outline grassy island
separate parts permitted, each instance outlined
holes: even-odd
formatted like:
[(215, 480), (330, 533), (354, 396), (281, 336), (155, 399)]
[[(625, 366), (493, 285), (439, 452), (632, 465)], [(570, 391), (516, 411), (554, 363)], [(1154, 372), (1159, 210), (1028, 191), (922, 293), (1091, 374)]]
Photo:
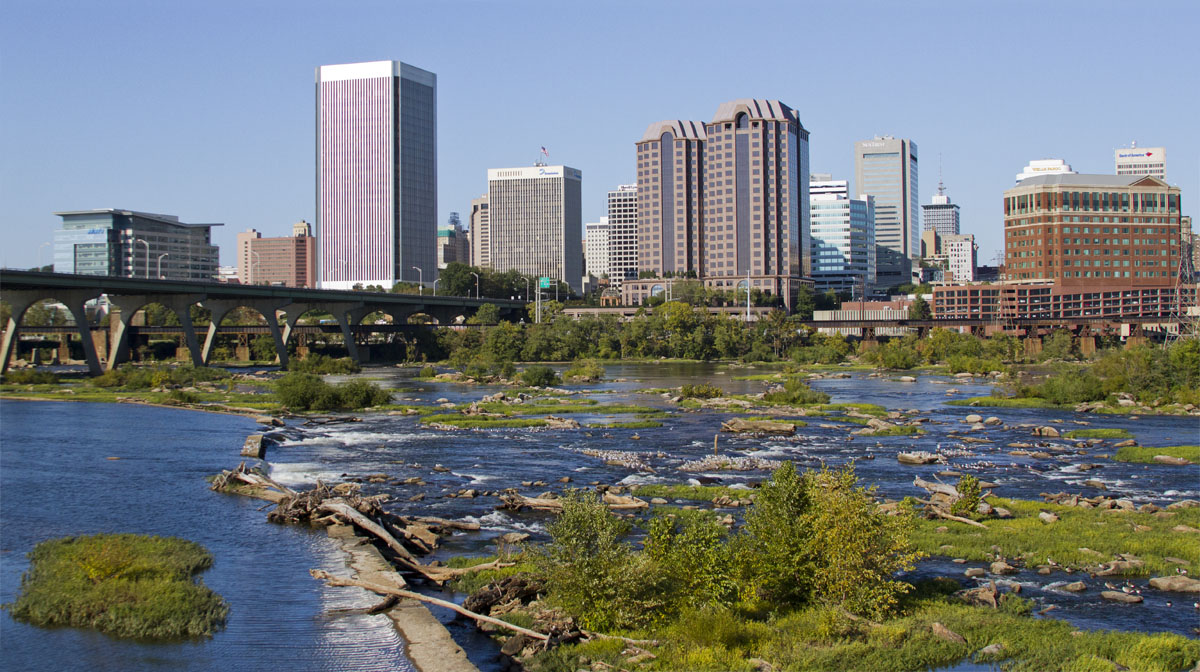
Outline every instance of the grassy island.
[(136, 639), (175, 639), (210, 636), (224, 624), (229, 608), (221, 597), (192, 577), (212, 564), (213, 556), (199, 544), (177, 538), (123, 534), (102, 534), (89, 536), (59, 538), (39, 543), (29, 554), (30, 568), (22, 578), (21, 592), (16, 601), (5, 606), (17, 620), (44, 627), (64, 626), (96, 629), (114, 637)]

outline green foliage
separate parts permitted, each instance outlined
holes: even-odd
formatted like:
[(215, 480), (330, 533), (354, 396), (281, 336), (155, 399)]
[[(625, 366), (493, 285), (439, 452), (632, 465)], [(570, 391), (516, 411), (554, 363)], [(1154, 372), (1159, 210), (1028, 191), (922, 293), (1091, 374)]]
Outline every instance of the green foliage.
[(967, 517), (973, 516), (982, 498), (982, 491), (979, 479), (969, 474), (963, 474), (955, 485), (960, 497), (951, 506), (951, 513), (958, 516)]
[(337, 358), (332, 358), (319, 353), (313, 353), (302, 359), (298, 358), (289, 359), (288, 370), (291, 371), (322, 375), (329, 374), (346, 374), (357, 373), (361, 371), (361, 366), (349, 357)]
[(806, 345), (799, 346), (791, 350), (791, 360), (799, 364), (821, 364), (830, 365), (839, 363), (844, 361), (852, 351), (852, 345), (841, 334), (822, 334), (813, 332), (805, 336)]
[(1117, 439), (1129, 439), (1133, 438), (1133, 434), (1122, 428), (1098, 428), (1094, 429), (1081, 429), (1068, 431), (1064, 437), (1073, 439), (1080, 438)]
[(417, 377), (421, 379), (429, 379), (433, 378), (437, 375), (437, 371), (435, 367), (431, 365), (428, 365), (421, 368), (418, 373)]
[(951, 355), (946, 361), (947, 367), (950, 373), (960, 373), (965, 372), (975, 374), (986, 374), (992, 371), (1003, 371), (1005, 367), (1002, 362), (996, 359), (988, 359), (964, 355)]
[(1102, 400), (1107, 396), (1104, 390), (1103, 382), (1096, 376), (1089, 371), (1063, 373), (1051, 376), (1033, 390), (1033, 394), (1055, 404), (1072, 404)]
[(500, 319), (499, 308), (494, 304), (487, 303), (480, 306), (476, 313), (466, 320), (467, 324), (478, 325), (487, 325), (499, 323)]
[[(896, 425), (894, 426), (881, 428), (872, 430), (864, 435), (876, 437), (897, 436), (911, 436), (923, 434), (926, 432), (917, 426), (907, 425)], [(844, 421), (852, 418), (843, 418)]]
[(862, 357), (867, 361), (883, 368), (905, 370), (913, 368), (921, 363), (922, 357), (916, 346), (918, 340), (913, 336), (908, 336), (899, 339), (893, 338), (884, 343), (865, 351)]
[(682, 511), (675, 517), (660, 515), (651, 520), (644, 544), (645, 554), (655, 565), (658, 573), (667, 583), (665, 594), (668, 609), (719, 607), (730, 604), (737, 596), (736, 571), (732, 546), (725, 542), (726, 530), (708, 512), (694, 511)]
[(25, 369), (11, 369), (3, 374), (3, 382), (7, 384), (17, 384), (21, 385), (34, 384), (57, 384), (60, 378), (55, 374), (48, 371), (30, 368)]
[(697, 384), (685, 384), (681, 387), (680, 396), (685, 399), (708, 399), (719, 398), (724, 395), (724, 391), (719, 387), (705, 383)]
[(520, 379), (523, 384), (532, 387), (550, 387), (559, 384), (561, 380), (556, 372), (548, 366), (540, 365), (529, 365), (520, 374)]
[(256, 337), (251, 343), (251, 356), (254, 360), (261, 361), (272, 361), (276, 359), (277, 353), (274, 340), (272, 336), (267, 334), (263, 334)]
[(105, 534), (83, 537), (67, 537), (39, 543), (29, 555), (31, 569), (22, 577), (21, 593), (15, 602), (6, 606), (15, 619), (43, 627), (89, 627), (116, 637), (143, 639), (171, 639), (208, 636), (223, 625), (229, 608), (219, 596), (191, 577), (212, 565), (212, 556), (200, 545), (182, 539), (119, 534)]
[(310, 373), (290, 372), (275, 382), (275, 391), (281, 404), (293, 411), (322, 410), (353, 410), (388, 403), (392, 394), (367, 381), (350, 381), (336, 385), (329, 384), (316, 375)]
[(594, 360), (577, 360), (568, 369), (563, 372), (562, 376), (564, 380), (578, 382), (594, 382), (602, 380), (605, 374), (604, 367), (598, 362)]
[(790, 377), (784, 382), (782, 390), (776, 390), (764, 394), (763, 400), (771, 404), (803, 405), (824, 404), (830, 402), (830, 396), (823, 392), (813, 390), (798, 377)]
[(917, 294), (914, 299), (908, 310), (908, 318), (912, 320), (926, 320), (931, 319), (931, 310), (928, 304), (920, 294)]
[(421, 418), (420, 422), (424, 424), (440, 424), (449, 425), (466, 429), (487, 429), (543, 427), (548, 423), (544, 420), (533, 418), (493, 418), (473, 416), (456, 413), (428, 415)]
[(635, 553), (621, 538), (630, 528), (627, 522), (614, 516), (593, 492), (572, 491), (565, 494), (562, 514), (546, 527), (552, 541), (531, 551), (533, 563), (548, 585), (548, 599), (576, 616), (581, 627), (603, 631), (646, 624), (663, 604), (657, 596), (657, 579), (647, 562), (647, 556)]
[(219, 368), (182, 366), (172, 367), (138, 367), (127, 365), (106, 372), (89, 380), (92, 386), (104, 388), (122, 388), (132, 390), (147, 389), (169, 385), (192, 386), (199, 382), (208, 382), (231, 379), (232, 375), (227, 371)]
[(1071, 333), (1064, 330), (1057, 330), (1043, 339), (1041, 356), (1041, 360), (1072, 360), (1077, 358), (1077, 352), (1075, 348), (1074, 339)]
[(1124, 462), (1149, 463), (1155, 463), (1154, 456), (1161, 455), (1186, 459), (1194, 463), (1200, 463), (1200, 446), (1147, 447), (1143, 446), (1127, 446), (1119, 449), (1113, 459)]

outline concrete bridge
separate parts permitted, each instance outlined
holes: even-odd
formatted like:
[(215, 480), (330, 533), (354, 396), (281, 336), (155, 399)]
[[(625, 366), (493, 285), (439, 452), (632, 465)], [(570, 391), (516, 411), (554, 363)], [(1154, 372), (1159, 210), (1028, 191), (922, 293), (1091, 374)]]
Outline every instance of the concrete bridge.
[[(0, 373), (8, 369), (21, 329), (38, 330), (19, 324), (30, 306), (45, 299), (55, 299), (67, 307), (74, 319), (90, 372), (98, 376), (104, 368), (111, 369), (129, 358), (131, 336), (139, 330), (131, 323), (135, 314), (147, 305), (157, 303), (174, 312), (193, 364), (202, 367), (210, 361), (216, 337), (228, 329), (219, 324), (236, 307), (252, 308), (263, 316), (282, 366), (287, 366), (289, 339), (300, 330), (299, 319), (313, 311), (332, 315), (351, 358), (361, 361), (354, 335), (378, 331), (397, 331), (414, 314), (426, 314), (439, 324), (453, 324), (458, 317), (469, 317), (485, 304), (496, 305), (502, 318), (517, 320), (527, 307), (523, 301), (466, 298), (462, 297), (311, 289), (218, 283), (0, 270), (0, 299), (9, 303), (13, 311), (7, 323), (0, 355)], [(84, 305), (105, 295), (114, 309), (111, 326), (90, 323)], [(189, 311), (196, 304), (212, 312), (202, 344)], [(96, 345), (96, 331), (112, 331), (105, 364), (102, 368)], [(376, 312), (391, 316), (392, 325), (362, 325), (363, 318)], [(333, 332), (333, 324), (319, 330)]]

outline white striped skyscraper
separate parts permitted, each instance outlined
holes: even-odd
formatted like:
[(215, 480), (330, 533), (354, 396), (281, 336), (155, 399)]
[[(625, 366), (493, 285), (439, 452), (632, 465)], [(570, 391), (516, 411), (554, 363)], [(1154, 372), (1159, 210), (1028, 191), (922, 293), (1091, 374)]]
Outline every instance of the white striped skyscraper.
[(436, 135), (436, 74), (394, 60), (323, 66), (316, 70), (316, 236), (320, 287), (346, 289), (356, 284), (391, 286), (397, 281), (431, 281), (436, 277), (437, 193)]

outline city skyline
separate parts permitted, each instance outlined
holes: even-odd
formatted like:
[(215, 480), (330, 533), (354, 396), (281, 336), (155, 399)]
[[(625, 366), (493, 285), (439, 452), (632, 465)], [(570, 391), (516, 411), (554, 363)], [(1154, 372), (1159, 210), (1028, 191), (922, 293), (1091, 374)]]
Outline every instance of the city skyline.
[[(853, 141), (882, 134), (913, 139), (926, 158), (941, 155), (944, 176), (980, 245), (980, 263), (991, 263), (1002, 244), (1002, 198), (1014, 174), (1034, 158), (1061, 157), (1081, 173), (1112, 174), (1114, 151), (1136, 140), (1140, 147), (1166, 147), (1172, 156), (1168, 182), (1182, 187), (1185, 215), (1198, 188), (1200, 141), (1187, 122), (1197, 94), (1176, 84), (1187, 58), (1188, 28), (1200, 14), (1189, 2), (1166, 3), (1179, 17), (1163, 29), (1161, 68), (1147, 70), (1112, 51), (1100, 50), (1120, 6), (1067, 2), (1038, 10), (1044, 20), (1033, 26), (1021, 20), (1024, 4), (978, 7), (918, 5), (915, 9), (861, 2), (842, 7), (747, 6), (715, 22), (703, 8), (682, 19), (688, 26), (653, 44), (628, 36), (629, 50), (611, 50), (612, 35), (628, 35), (624, 17), (634, 8), (648, 21), (675, 15), (669, 6), (610, 3), (582, 9), (528, 1), (504, 8), (478, 3), (377, 5), (382, 19), (365, 26), (350, 12), (318, 14), (310, 4), (244, 7), (220, 2), (193, 6), (15, 4), (0, 36), (7, 95), (0, 100), (0, 181), (8, 198), (0, 265), (32, 267), (59, 222), (52, 212), (110, 207), (177, 214), (186, 221), (223, 221), (227, 226), (213, 234), (225, 265), (234, 261), (236, 232), (251, 228), (279, 237), (298, 219), (314, 220), (312, 70), (323, 64), (393, 59), (416, 64), (438, 76), (438, 223), (452, 211), (464, 211), (485, 188), (487, 167), (531, 164), (544, 144), (553, 163), (567, 163), (589, 174), (582, 195), (583, 221), (595, 221), (606, 212), (608, 190), (636, 179), (632, 148), (649, 123), (745, 96), (788, 100), (811, 135), (811, 171), (853, 175)], [(1010, 54), (1053, 42), (1056, 53), (1088, 54), (1098, 72), (1139, 83), (1139, 90), (1174, 92), (1151, 116), (1140, 97), (1119, 96), (1101, 106), (1041, 105), (1018, 93), (1028, 74)], [(781, 64), (746, 69), (735, 64), (682, 69), (667, 85), (634, 65), (672, 62), (690, 46), (732, 44), (753, 37)], [(858, 99), (827, 96), (847, 71), (875, 97), (904, 100), (903, 106), (869, 105)], [(124, 41), (120, 48), (93, 55), (86, 36), (104, 30), (157, 35), (156, 41)], [(797, 55), (782, 37), (793, 29), (779, 15), (830, 28), (809, 33)], [(865, 64), (890, 49), (910, 54), (903, 68), (864, 70)], [(954, 34), (934, 48), (905, 48), (912, 36), (946, 27)], [(593, 105), (614, 72), (625, 72), (621, 96)], [(783, 65), (819, 58), (844, 63), (829, 72)], [(955, 94), (950, 99), (922, 96), (932, 77)], [(928, 171), (916, 200), (927, 204), (937, 188)], [(556, 49), (572, 56), (558, 61), (531, 58)], [(839, 39), (841, 26), (863, 39)], [(1068, 104), (1074, 95), (1065, 89), (1054, 98)], [(407, 18), (400, 29), (387, 16)]]

